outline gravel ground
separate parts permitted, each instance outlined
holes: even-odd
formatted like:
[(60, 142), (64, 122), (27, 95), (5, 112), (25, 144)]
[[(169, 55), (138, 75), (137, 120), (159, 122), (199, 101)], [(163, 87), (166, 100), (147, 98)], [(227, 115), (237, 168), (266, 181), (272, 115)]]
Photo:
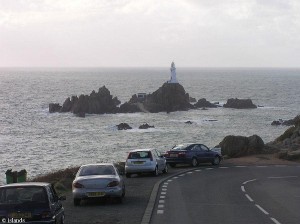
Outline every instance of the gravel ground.
[(156, 177), (150, 175), (134, 176), (131, 178), (124, 177), (126, 188), (126, 195), (121, 205), (116, 201), (112, 199), (107, 199), (88, 201), (83, 201), (79, 207), (75, 207), (73, 204), (72, 192), (66, 193), (67, 200), (63, 202), (65, 210), (65, 223), (68, 224), (97, 224), (130, 224), (141, 223), (150, 196), (154, 185), (159, 180), (175, 173), (185, 171), (191, 167), (180, 167), (178, 168), (169, 168), (168, 174), (161, 174)]

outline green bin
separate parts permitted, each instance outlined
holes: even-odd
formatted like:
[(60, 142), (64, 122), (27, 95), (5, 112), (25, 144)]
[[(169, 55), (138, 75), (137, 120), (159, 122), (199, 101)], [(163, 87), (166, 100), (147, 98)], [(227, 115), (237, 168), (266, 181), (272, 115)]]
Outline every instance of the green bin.
[(6, 183), (8, 184), (12, 183), (16, 183), (17, 181), (17, 172), (13, 172), (12, 169), (8, 169), (10, 170), (7, 170), (5, 174), (6, 174)]
[(27, 172), (24, 168), (23, 170), (19, 171), (17, 175), (17, 181), (18, 183), (22, 182), (26, 182), (27, 178)]

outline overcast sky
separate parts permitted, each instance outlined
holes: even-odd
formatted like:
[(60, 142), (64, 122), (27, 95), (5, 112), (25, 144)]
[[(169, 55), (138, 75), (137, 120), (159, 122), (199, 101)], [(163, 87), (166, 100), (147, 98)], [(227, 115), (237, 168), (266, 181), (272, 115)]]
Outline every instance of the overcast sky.
[(88, 66), (99, 67), (130, 66), (150, 66), (168, 67), (173, 59), (178, 67), (300, 67), (300, 0), (294, 0), (0, 0), (0, 67), (10, 67), (14, 66), (29, 67), (41, 66), (52, 67), (71, 67), (75, 66), (84, 67)]

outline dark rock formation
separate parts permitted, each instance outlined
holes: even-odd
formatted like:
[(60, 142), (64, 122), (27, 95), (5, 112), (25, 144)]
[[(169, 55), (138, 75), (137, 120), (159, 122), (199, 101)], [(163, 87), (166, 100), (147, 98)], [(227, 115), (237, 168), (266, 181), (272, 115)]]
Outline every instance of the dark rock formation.
[(262, 139), (259, 136), (255, 135), (249, 137), (239, 136), (235, 136), (229, 135), (231, 136), (226, 136), (219, 145), (221, 147), (222, 155), (226, 155), (230, 157), (239, 157), (247, 155), (262, 153), (264, 147), (264, 143)]
[(227, 108), (246, 109), (257, 108), (257, 106), (253, 104), (251, 99), (239, 99), (235, 98), (237, 99), (230, 98), (232, 99), (228, 99), (226, 104), (224, 104), (224, 107)]
[(204, 98), (200, 99), (198, 101), (194, 106), (197, 108), (204, 108), (202, 107), (209, 108), (214, 108), (218, 107), (218, 106), (212, 103), (211, 103)]
[(147, 123), (141, 125), (140, 124), (139, 129), (146, 129), (151, 128), (155, 128), (155, 127), (150, 125)]
[(188, 121), (184, 122), (187, 124), (192, 124), (194, 122)]
[(185, 92), (183, 86), (178, 83), (164, 83), (163, 86), (151, 94), (147, 95), (144, 104), (145, 109), (150, 112), (166, 112), (181, 111), (185, 111), (193, 107), (194, 106), (189, 103), (189, 94)]
[(137, 103), (130, 103), (126, 102), (120, 106), (119, 111), (121, 113), (130, 113), (141, 112), (140, 108), (138, 107)]
[(196, 98), (190, 97), (189, 100), (190, 103), (194, 103), (197, 102)]
[[(72, 112), (75, 114), (80, 114), (81, 118), (85, 113), (92, 114), (117, 113), (118, 109), (117, 105), (121, 103), (120, 102), (117, 97), (112, 98), (112, 95), (110, 95), (110, 91), (104, 86), (100, 88), (99, 88), (98, 92), (92, 91), (93, 92), (89, 95), (83, 95), (83, 94), (78, 97), (76, 96), (72, 96), (72, 98), (67, 98), (63, 104), (63, 105), (59, 111), (60, 112)], [(50, 104), (49, 106), (49, 111), (50, 109)], [(51, 108), (52, 109), (53, 105)]]
[(121, 123), (118, 125), (116, 125), (119, 131), (120, 130), (126, 130), (131, 129), (133, 128), (128, 125), (130, 124), (125, 123)]
[(62, 106), (59, 105), (61, 104), (55, 103), (50, 103), (49, 106), (49, 111), (50, 113), (59, 112), (61, 110)]

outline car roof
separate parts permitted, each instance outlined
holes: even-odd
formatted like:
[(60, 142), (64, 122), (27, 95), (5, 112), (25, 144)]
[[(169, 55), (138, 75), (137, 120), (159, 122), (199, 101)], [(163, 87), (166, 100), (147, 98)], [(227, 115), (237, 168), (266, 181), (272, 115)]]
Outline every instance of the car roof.
[(148, 148), (146, 149), (138, 149), (130, 150), (130, 152), (134, 152), (143, 151), (151, 151), (155, 149), (153, 148)]
[(1, 186), (0, 187), (0, 188), (13, 187), (31, 187), (29, 186), (38, 187), (44, 187), (52, 184), (44, 182), (23, 182), (21, 183), (14, 183), (8, 184)]

